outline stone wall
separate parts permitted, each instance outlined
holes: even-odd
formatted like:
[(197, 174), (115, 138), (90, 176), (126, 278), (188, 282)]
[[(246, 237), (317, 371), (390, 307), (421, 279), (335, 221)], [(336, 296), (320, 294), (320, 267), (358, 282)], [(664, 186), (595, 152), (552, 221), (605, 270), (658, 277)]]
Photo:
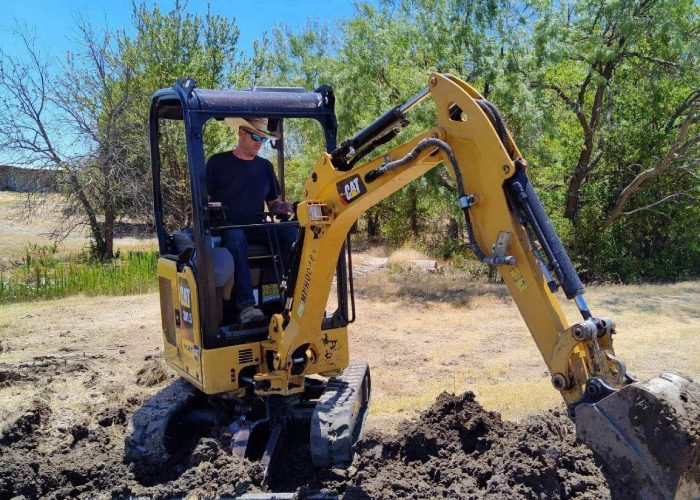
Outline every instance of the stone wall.
[(0, 190), (23, 192), (51, 192), (56, 190), (57, 180), (57, 172), (51, 170), (19, 167), (8, 165), (0, 165)]

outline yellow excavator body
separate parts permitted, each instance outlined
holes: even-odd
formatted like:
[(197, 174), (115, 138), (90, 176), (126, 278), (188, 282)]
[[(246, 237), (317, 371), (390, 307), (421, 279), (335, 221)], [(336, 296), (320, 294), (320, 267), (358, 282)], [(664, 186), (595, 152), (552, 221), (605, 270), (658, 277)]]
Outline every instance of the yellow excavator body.
[[(196, 117), (214, 97), (186, 82), (154, 96), (152, 115), (162, 119), (170, 114), (189, 123), (188, 148), (196, 225), (191, 246), (174, 248), (170, 234), (158, 232), (162, 255), (158, 265), (165, 354), (168, 364), (197, 391), (209, 395), (224, 393), (242, 402), (263, 401), (258, 413), (271, 435), (262, 460), (269, 466), (276, 450), (277, 437), (294, 417), (308, 416), (313, 460), (318, 466), (345, 465), (352, 459), (352, 444), (360, 434), (370, 396), (369, 367), (351, 362), (347, 328), (354, 318), (346, 301), (348, 278), (352, 292), (349, 232), (365, 211), (435, 167), (447, 169), (456, 186), (455, 201), (465, 214), (468, 243), (478, 259), (497, 268), (520, 312), (551, 375), (553, 388), (559, 391), (577, 425), (580, 438), (600, 454), (613, 471), (634, 481), (642, 498), (698, 497), (700, 394), (696, 383), (680, 375), (666, 374), (643, 385), (634, 379), (613, 350), (614, 322), (593, 316), (583, 298), (583, 287), (527, 178), (527, 164), (495, 107), (468, 84), (451, 75), (435, 73), (428, 77), (428, 85), (408, 102), (394, 108), (338, 147), (334, 147), (334, 119), (325, 122), (329, 149), (318, 158), (305, 182), (296, 211), (299, 230), (293, 266), (278, 275), (279, 300), (267, 312), (267, 322), (256, 329), (227, 325), (220, 309), (228, 304), (209, 276), (218, 269), (206, 259), (216, 246), (216, 238), (230, 226), (215, 224), (208, 213), (202, 154), (197, 152)], [(436, 121), (433, 127), (365, 163), (359, 160), (405, 127), (407, 112), (430, 97), (436, 106)], [(144, 445), (140, 428), (150, 418), (148, 407), (133, 423), (126, 451), (135, 459), (161, 456)], [(252, 457), (247, 442), (260, 427), (249, 413), (232, 424), (236, 438), (233, 449)], [(274, 120), (284, 114), (263, 92), (230, 99), (252, 99), (257, 107), (240, 106), (239, 114), (255, 112)], [(554, 292), (559, 288), (576, 303), (583, 319), (570, 325)], [(331, 313), (325, 310), (335, 277), (343, 306)], [(318, 119), (327, 109), (330, 93), (317, 90)], [(224, 111), (211, 109), (211, 116), (220, 120)], [(188, 115), (196, 96), (197, 115)], [(179, 99), (179, 109), (163, 111)], [(260, 305), (265, 306), (261, 284)], [(187, 402), (196, 396), (188, 391)]]

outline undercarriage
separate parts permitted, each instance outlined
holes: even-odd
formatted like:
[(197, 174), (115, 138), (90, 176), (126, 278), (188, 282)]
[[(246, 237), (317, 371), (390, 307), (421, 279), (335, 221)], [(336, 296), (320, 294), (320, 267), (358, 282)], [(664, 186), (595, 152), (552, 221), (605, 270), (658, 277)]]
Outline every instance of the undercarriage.
[(191, 450), (200, 436), (213, 436), (226, 441), (231, 453), (260, 463), (264, 487), (278, 464), (278, 457), (286, 439), (302, 433), (310, 439), (311, 459), (316, 467), (348, 466), (353, 459), (352, 447), (362, 433), (371, 393), (370, 373), (367, 363), (354, 362), (338, 376), (325, 379), (307, 376), (303, 393), (290, 396), (274, 396), (263, 398), (250, 394), (240, 397), (228, 395), (206, 396), (183, 379), (177, 380), (157, 393), (135, 412), (129, 424), (125, 441), (125, 459), (147, 470), (165, 467)]

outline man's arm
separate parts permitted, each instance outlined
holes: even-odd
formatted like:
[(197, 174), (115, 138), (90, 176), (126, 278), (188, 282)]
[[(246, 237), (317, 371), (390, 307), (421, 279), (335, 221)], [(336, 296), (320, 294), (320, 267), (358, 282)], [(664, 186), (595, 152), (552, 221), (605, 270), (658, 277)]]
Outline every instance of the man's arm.
[(293, 214), (293, 204), (290, 202), (286, 202), (282, 201), (281, 196), (274, 199), (267, 201), (268, 207), (271, 212), (279, 212), (289, 214)]

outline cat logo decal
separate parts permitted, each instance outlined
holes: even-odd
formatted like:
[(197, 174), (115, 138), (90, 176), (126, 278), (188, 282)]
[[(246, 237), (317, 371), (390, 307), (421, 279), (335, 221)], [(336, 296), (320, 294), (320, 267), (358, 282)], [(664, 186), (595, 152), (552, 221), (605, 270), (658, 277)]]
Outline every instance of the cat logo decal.
[(367, 192), (366, 186), (363, 183), (359, 175), (356, 175), (338, 183), (337, 183), (339, 199), (342, 204), (346, 206)]

